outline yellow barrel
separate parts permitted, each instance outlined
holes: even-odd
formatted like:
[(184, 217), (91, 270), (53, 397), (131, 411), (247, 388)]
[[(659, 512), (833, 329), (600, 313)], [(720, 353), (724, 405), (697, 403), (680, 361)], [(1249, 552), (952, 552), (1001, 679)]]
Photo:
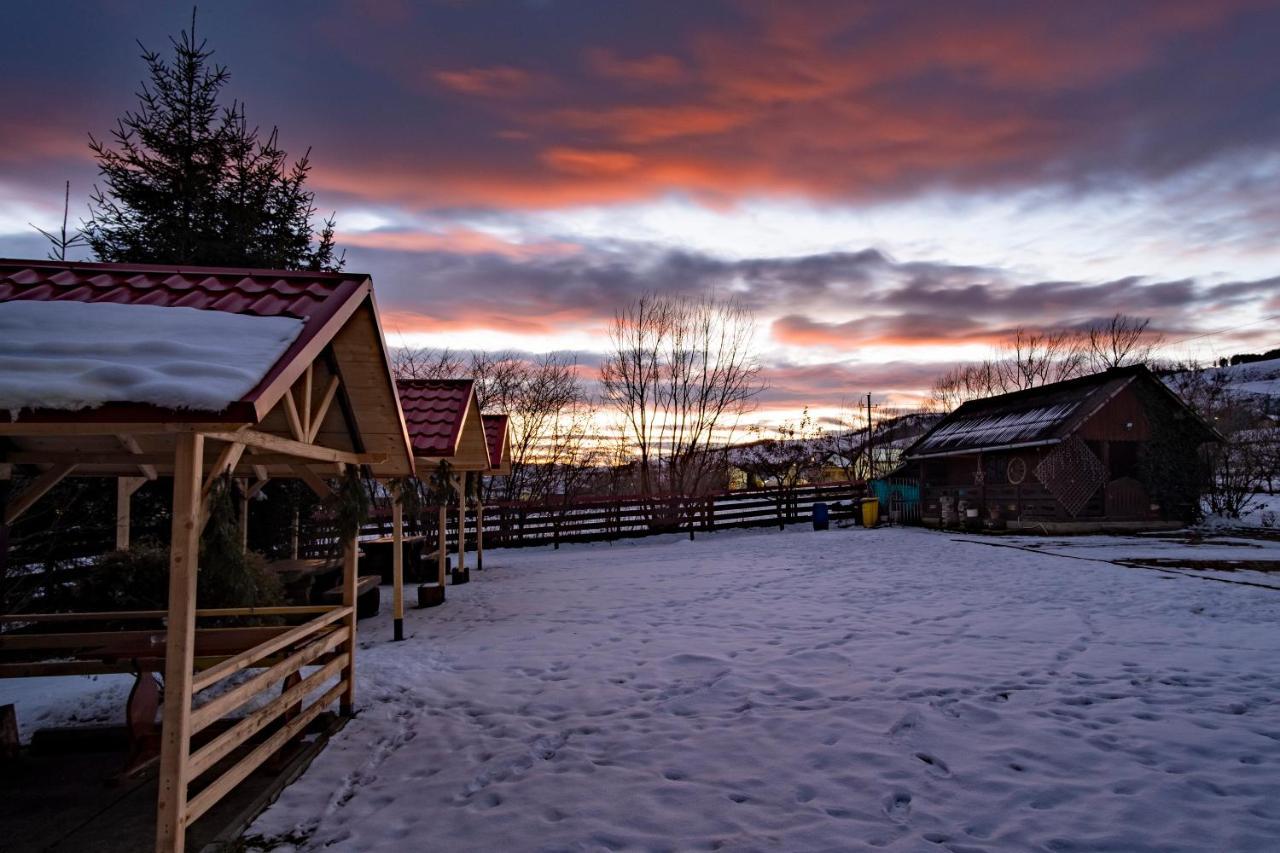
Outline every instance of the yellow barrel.
[(879, 502), (877, 498), (864, 498), (861, 503), (862, 513), (862, 521), (865, 528), (873, 528), (878, 522), (879, 514)]

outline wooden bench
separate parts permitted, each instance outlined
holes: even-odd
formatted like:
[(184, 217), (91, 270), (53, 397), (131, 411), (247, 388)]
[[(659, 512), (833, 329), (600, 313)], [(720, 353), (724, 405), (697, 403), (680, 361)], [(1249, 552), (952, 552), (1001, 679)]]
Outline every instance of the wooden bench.
[[(380, 587), (381, 579), (379, 575), (364, 575), (357, 578), (356, 591), (356, 607), (357, 619), (364, 619), (377, 615), (380, 607)], [(328, 604), (341, 605), (343, 596), (343, 586), (339, 584), (323, 593), (322, 599)]]

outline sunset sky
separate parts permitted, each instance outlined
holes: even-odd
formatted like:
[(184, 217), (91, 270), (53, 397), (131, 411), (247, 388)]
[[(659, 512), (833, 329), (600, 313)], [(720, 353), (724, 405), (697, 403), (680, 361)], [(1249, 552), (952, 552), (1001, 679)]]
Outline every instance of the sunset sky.
[[(321, 212), (335, 211), (348, 270), (372, 273), (391, 343), (537, 351), (572, 348), (589, 366), (604, 346), (603, 328), (616, 307), (647, 289), (734, 296), (754, 308), (770, 388), (766, 408), (834, 407), (865, 392), (903, 402), (955, 362), (979, 357), (1010, 328), (1079, 325), (1120, 312), (1149, 318), (1174, 343), (1169, 354), (1202, 358), (1280, 345), (1280, 2), (1133, 2), (567, 2), (339, 2), (211, 2), (200, 10), (199, 28), (233, 76), (226, 92), (246, 103), (250, 122), (278, 126), (291, 154), (311, 148)], [(73, 213), (82, 215), (95, 175), (87, 134), (105, 135), (134, 98), (144, 71), (135, 39), (157, 50), (189, 22), (189, 8), (153, 2), (7, 2), (0, 79), (0, 256), (41, 258), (47, 249), (28, 223), (54, 227), (61, 214), (63, 180), (71, 179)]]

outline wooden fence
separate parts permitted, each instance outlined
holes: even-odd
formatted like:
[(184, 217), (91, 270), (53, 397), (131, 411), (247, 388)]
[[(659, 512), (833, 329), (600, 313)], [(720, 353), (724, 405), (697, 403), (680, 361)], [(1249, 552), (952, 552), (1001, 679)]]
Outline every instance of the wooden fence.
[[(810, 520), (814, 503), (827, 503), (832, 523), (856, 517), (859, 511), (858, 501), (866, 494), (864, 484), (837, 483), (802, 486), (784, 494), (773, 490), (734, 491), (695, 497), (607, 497), (582, 499), (567, 503), (493, 503), (484, 505), (483, 526), (485, 547), (520, 547), (577, 542), (600, 541), (660, 534), (685, 533), (692, 538), (698, 533), (730, 528), (776, 526)], [(384, 535), (389, 532), (389, 519), (379, 514), (362, 531), (362, 536)], [(457, 548), (457, 513), (449, 512), (448, 548)], [(469, 511), (466, 526), (468, 546), (475, 547), (476, 517)], [(432, 532), (433, 511), (428, 513), (427, 534)]]

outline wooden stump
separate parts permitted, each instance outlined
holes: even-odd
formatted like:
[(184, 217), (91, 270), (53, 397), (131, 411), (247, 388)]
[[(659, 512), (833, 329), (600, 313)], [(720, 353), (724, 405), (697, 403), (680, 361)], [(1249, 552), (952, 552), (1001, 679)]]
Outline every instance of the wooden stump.
[(470, 579), (470, 570), (466, 568), (457, 568), (452, 573), (452, 585), (459, 585), (468, 583)]

